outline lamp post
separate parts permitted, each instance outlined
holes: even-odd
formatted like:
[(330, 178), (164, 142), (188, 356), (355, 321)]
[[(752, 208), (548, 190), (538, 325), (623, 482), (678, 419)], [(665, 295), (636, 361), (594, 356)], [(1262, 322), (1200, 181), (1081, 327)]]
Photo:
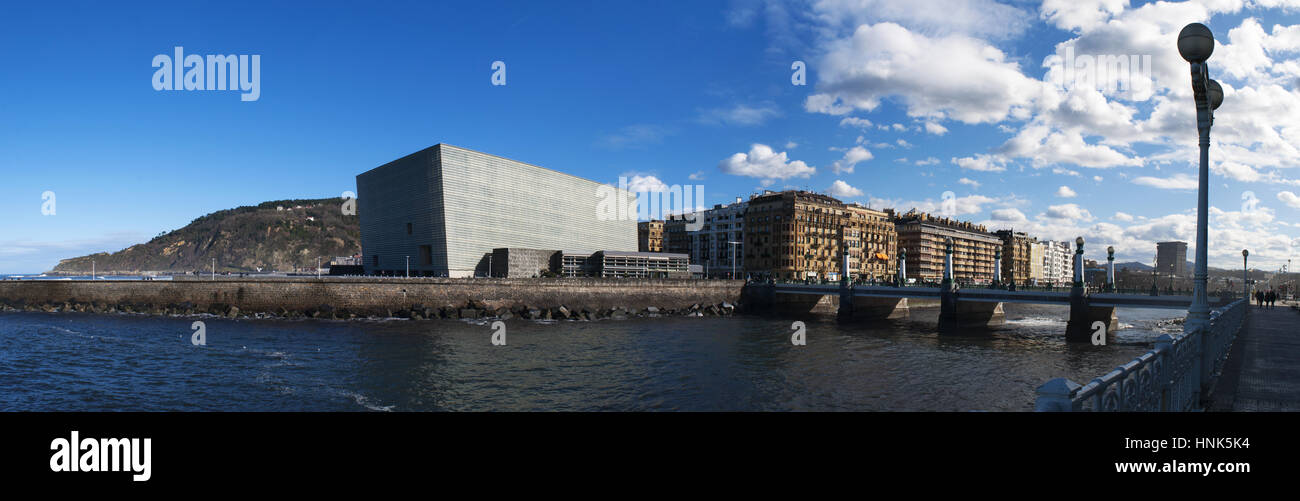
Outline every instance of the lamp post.
[(1001, 248), (995, 249), (994, 272), (991, 287), (995, 289), (1000, 288), (1002, 252)]
[(1114, 263), (1115, 259), (1114, 254), (1115, 250), (1113, 246), (1108, 246), (1107, 251), (1108, 255), (1107, 259), (1108, 259), (1106, 292), (1115, 292), (1116, 288), (1114, 268)]
[(944, 288), (949, 288), (953, 287), (954, 283), (953, 263), (954, 243), (952, 237), (946, 237), (945, 248), (944, 274), (941, 286)]
[(1211, 31), (1204, 24), (1192, 23), (1184, 27), (1178, 36), (1177, 47), (1181, 56), (1190, 63), (1192, 82), (1197, 113), (1200, 155), (1198, 194), (1196, 251), (1193, 298), (1184, 327), (1189, 332), (1209, 326), (1209, 309), (1207, 293), (1208, 263), (1208, 193), (1210, 132), (1213, 122), (1213, 112), (1222, 104), (1223, 94), (1221, 86), (1209, 77), (1206, 61), (1213, 53), (1215, 43)]
[(730, 278), (734, 280), (736, 277), (736, 246), (741, 244), (743, 242), (735, 241), (727, 241), (731, 245), (732, 251), (732, 257), (731, 261), (732, 269), (732, 273)]
[(1073, 287), (1080, 289), (1084, 288), (1084, 268), (1083, 263), (1084, 245), (1085, 241), (1081, 235), (1075, 239), (1076, 247), (1076, 251), (1074, 263), (1073, 283)]
[(896, 274), (898, 285), (900, 287), (906, 286), (906, 257), (907, 253), (905, 248), (899, 249), (899, 262)]
[(1245, 260), (1251, 256), (1251, 252), (1242, 248), (1242, 296), (1245, 300), (1245, 306), (1251, 306), (1251, 269), (1249, 265), (1245, 264)]

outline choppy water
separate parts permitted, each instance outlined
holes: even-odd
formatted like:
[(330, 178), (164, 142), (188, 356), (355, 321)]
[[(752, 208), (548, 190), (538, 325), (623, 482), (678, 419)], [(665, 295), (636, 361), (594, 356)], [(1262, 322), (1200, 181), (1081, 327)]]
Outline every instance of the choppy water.
[[(1129, 309), (1118, 312), (1125, 328), (1109, 346), (1069, 345), (1063, 341), (1067, 307), (1007, 304), (1007, 325), (982, 338), (937, 336), (937, 308), (914, 308), (910, 320), (841, 326), (832, 320), (807, 320), (807, 346), (792, 346), (790, 320), (745, 317), (663, 318), (577, 322), (507, 321), (507, 346), (492, 346), (488, 321), (398, 321), (241, 320), (64, 313), (0, 313), (0, 409), (75, 411), (171, 410), (274, 411), (553, 410), (1017, 410), (1031, 410), (1035, 387), (1052, 377), (1066, 376), (1082, 384), (1149, 348), (1159, 319), (1180, 316), (1178, 311)], [(195, 319), (205, 321), (207, 346), (192, 346), (190, 326)]]

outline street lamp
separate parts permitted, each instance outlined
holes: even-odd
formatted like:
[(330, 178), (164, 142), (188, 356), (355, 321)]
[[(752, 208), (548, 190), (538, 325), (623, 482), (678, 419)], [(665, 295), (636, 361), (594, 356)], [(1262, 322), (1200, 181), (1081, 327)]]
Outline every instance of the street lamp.
[(732, 267), (732, 273), (730, 278), (734, 280), (736, 277), (736, 246), (741, 244), (743, 242), (735, 241), (728, 241), (732, 248), (732, 257), (731, 261)]
[(1197, 233), (1193, 299), (1185, 326), (1188, 332), (1209, 326), (1209, 309), (1207, 293), (1208, 263), (1208, 193), (1210, 132), (1213, 122), (1213, 111), (1221, 105), (1223, 98), (1222, 88), (1217, 82), (1209, 78), (1206, 60), (1212, 55), (1215, 43), (1211, 31), (1204, 24), (1192, 23), (1184, 27), (1178, 36), (1177, 45), (1180, 54), (1190, 65), (1195, 102), (1197, 110), (1197, 122), (1199, 134), (1200, 159), (1198, 189)]
[(1248, 268), (1247, 261), (1249, 253), (1245, 248), (1242, 252), (1243, 260), (1243, 288), (1244, 298), (1246, 301), (1248, 307), (1250, 298), (1249, 289)]

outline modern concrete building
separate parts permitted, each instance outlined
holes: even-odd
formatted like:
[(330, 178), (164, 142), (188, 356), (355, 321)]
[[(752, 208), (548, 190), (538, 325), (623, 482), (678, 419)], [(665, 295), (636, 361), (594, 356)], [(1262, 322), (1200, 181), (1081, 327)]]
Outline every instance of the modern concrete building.
[(635, 207), (635, 195), (628, 191), (537, 166), (445, 144), (437, 144), (356, 176), (364, 269), (367, 274), (402, 275), (409, 265), (410, 275), (463, 277), (486, 274), (491, 261), (487, 256), (496, 248), (562, 249), (579, 247), (634, 252), (637, 248), (636, 214), (626, 214), (626, 207)]
[(1172, 241), (1170, 242), (1157, 242), (1157, 248), (1156, 269), (1161, 275), (1181, 277), (1187, 276), (1186, 272), (1187, 252), (1187, 243), (1179, 241)]

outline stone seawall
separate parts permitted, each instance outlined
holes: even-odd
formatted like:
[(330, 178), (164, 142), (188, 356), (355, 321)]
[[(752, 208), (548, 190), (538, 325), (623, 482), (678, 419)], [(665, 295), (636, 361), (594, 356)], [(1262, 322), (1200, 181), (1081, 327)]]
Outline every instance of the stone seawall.
[(741, 304), (743, 281), (699, 280), (500, 279), (381, 279), (358, 277), (219, 278), (215, 280), (181, 277), (171, 281), (0, 281), (0, 304), (9, 309), (54, 311), (133, 312), (166, 314), (207, 313), (225, 315), (346, 318), (370, 316), (422, 318), (477, 318), (482, 316), (538, 318), (572, 318), (585, 319), (653, 314), (727, 314)]

